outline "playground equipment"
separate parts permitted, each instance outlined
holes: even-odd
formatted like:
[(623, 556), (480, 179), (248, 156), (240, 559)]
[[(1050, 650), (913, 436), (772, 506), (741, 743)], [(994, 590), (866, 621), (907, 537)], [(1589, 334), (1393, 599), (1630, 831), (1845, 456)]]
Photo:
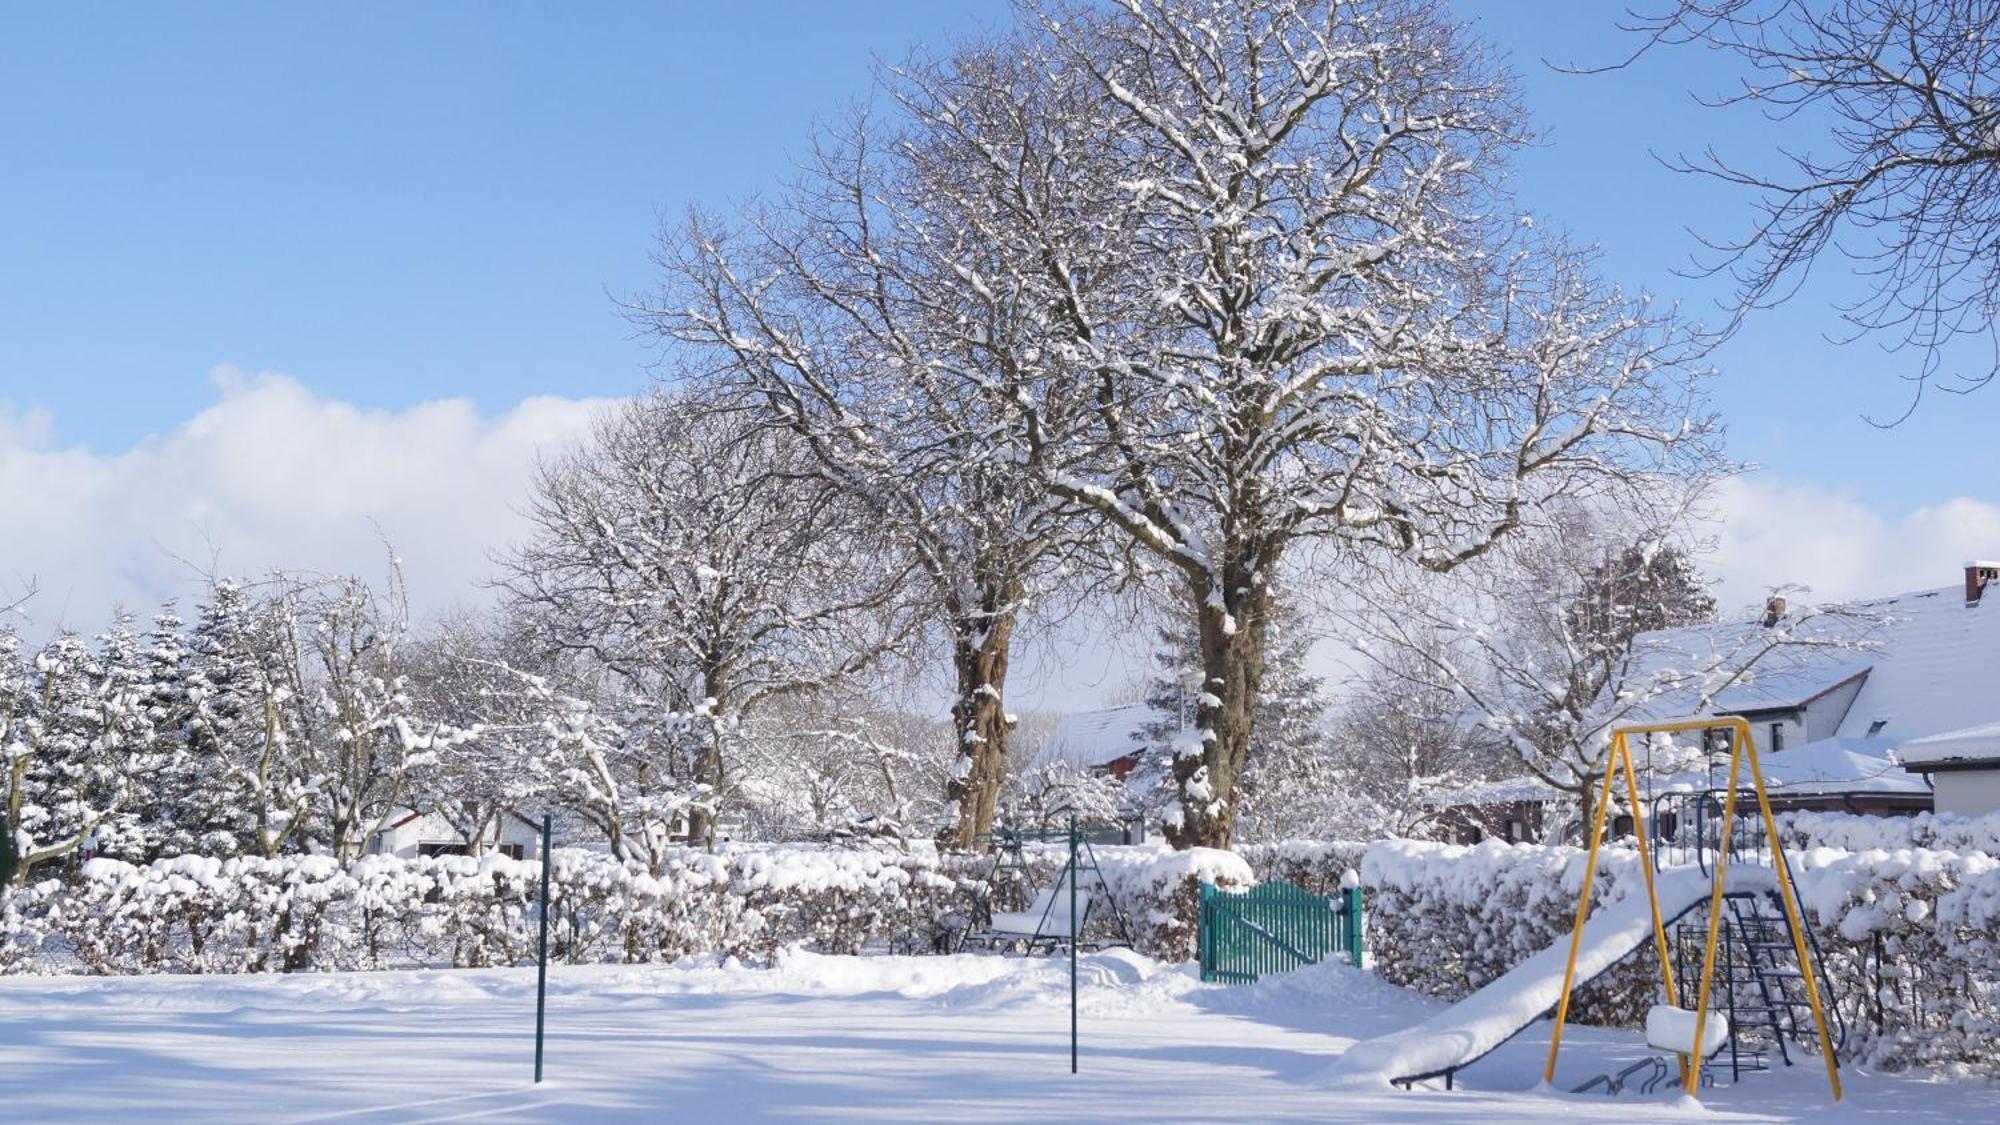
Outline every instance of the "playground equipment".
[[(960, 938), (959, 948), (981, 947), (999, 951), (1018, 950), (1028, 954), (1053, 953), (1076, 945), (1088, 951), (1133, 943), (1126, 918), (1102, 873), (1088, 835), (1079, 830), (1037, 830), (1000, 827), (992, 835), (994, 862), (987, 875), (989, 888), (1011, 879), (1026, 884), (1033, 876), (1026, 857), (1026, 844), (1037, 842), (1065, 844), (1068, 855), (1053, 884), (1036, 893), (1026, 911), (992, 911), (989, 903), (981, 903), (984, 925), (976, 918)], [(1109, 914), (1111, 935), (1085, 936), (1086, 926), (1100, 906)]]
[[(1726, 1043), (1735, 1043), (1745, 1015), (1762, 1016), (1782, 1052), (1786, 1034), (1797, 1027), (1796, 1013), (1800, 1003), (1810, 1012), (1835, 1101), (1842, 1095), (1835, 1043), (1821, 998), (1821, 984), (1797, 902), (1790, 867), (1781, 847), (1749, 724), (1742, 717), (1716, 717), (1620, 728), (1613, 733), (1603, 786), (1590, 829), (1588, 857), (1558, 1003), (1545, 1079), (1552, 1083), (1584, 941), (1597, 860), (1616, 779), (1622, 776), (1641, 860), (1654, 939), (1668, 998), (1680, 998), (1660, 889), (1630, 751), (1630, 737), (1723, 729), (1729, 736), (1730, 760), (1716, 845), (1700, 977), (1691, 1011), (1659, 1004), (1649, 1016), (1649, 1034), (1656, 1022), (1661, 1031), (1656, 1044), (1678, 1056), (1684, 1089), (1690, 1096), (1698, 1092), (1704, 1060)], [(1758, 989), (1759, 1004), (1739, 1007), (1734, 976), (1727, 986), (1731, 1010), (1723, 1015), (1729, 1026), (1723, 1038), (1708, 1031), (1718, 951), (1723, 946), (1725, 914), (1732, 914), (1734, 945), (1743, 948), (1749, 983)], [(1741, 863), (1732, 873), (1732, 829), (1736, 820), (1742, 770), (1746, 761), (1772, 862), (1769, 867)], [(1758, 903), (1773, 897), (1782, 909), (1782, 919), (1760, 914)], [(1797, 970), (1786, 970), (1774, 963), (1777, 952), (1788, 948), (1795, 958)], [(1803, 994), (1786, 991), (1785, 982), (1797, 979)], [(1706, 853), (1705, 841), (1697, 826), (1697, 850)], [(1780, 920), (1788, 940), (1777, 940)]]
[[(1663, 1048), (1681, 1059), (1679, 1082), (1692, 1094), (1713, 1077), (1690, 1059), (1696, 1042), (1716, 1042), (1704, 1016), (1719, 985), (1725, 1003), (1723, 1044), (1734, 1076), (1766, 1066), (1770, 1051), (1792, 1063), (1790, 1040), (1814, 1032), (1838, 1097), (1836, 1056), (1846, 1031), (1829, 1036), (1823, 988), (1816, 943), (1800, 923), (1788, 862), (1780, 848), (1746, 720), (1713, 718), (1622, 729), (1614, 733), (1603, 786), (1590, 829), (1590, 855), (1571, 939), (1539, 951), (1456, 1004), (1413, 1027), (1355, 1044), (1332, 1067), (1333, 1077), (1384, 1078), (1403, 1086), (1441, 1077), (1450, 1089), (1454, 1076), (1553, 1011), (1558, 1021), (1546, 1077), (1551, 1081), (1571, 994), (1652, 941), (1668, 980), (1665, 993), (1694, 1024), (1678, 1042)], [(1628, 739), (1656, 732), (1726, 730), (1733, 736), (1727, 785), (1716, 792), (1675, 796), (1668, 815), (1645, 824)], [(1589, 902), (1613, 787), (1622, 778), (1634, 818), (1648, 894), (1627, 896), (1591, 912)], [(1591, 1080), (1577, 1089), (1617, 1092), (1633, 1082), (1649, 1090), (1663, 1079), (1645, 1062)], [(1748, 758), (1756, 817), (1739, 813), (1743, 761)], [(1679, 961), (1668, 955), (1668, 927), (1677, 926)], [(1685, 959), (1702, 950), (1701, 971), (1691, 973)], [(1695, 917), (1703, 903), (1711, 907), (1706, 918)]]

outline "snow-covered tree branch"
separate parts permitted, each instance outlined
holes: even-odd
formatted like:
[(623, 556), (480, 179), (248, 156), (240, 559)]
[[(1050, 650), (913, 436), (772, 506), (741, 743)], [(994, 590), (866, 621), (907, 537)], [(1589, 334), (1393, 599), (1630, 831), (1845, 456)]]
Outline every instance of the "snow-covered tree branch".
[[(1693, 338), (1666, 316), (1594, 279), (1590, 257), (1522, 223), (1500, 187), (1508, 153), (1525, 139), (1508, 80), (1475, 40), (1427, 6), (1290, 1), (1133, 0), (1112, 8), (1031, 3), (1022, 35), (905, 68), (895, 91), (910, 123), (901, 149), (934, 269), (1033, 317), (1036, 346), (962, 378), (963, 393), (1005, 407), (1019, 455), (1053, 494), (1095, 514), (1101, 526), (1183, 599), (1197, 624), (1205, 679), (1196, 723), (1200, 738), (1174, 765), (1179, 796), (1166, 825), (1176, 844), (1225, 845), (1233, 832), (1261, 684), (1276, 571), (1301, 541), (1334, 542), (1337, 556), (1443, 572), (1486, 553), (1541, 503), (1612, 493), (1636, 475), (1704, 472), (1713, 455), (1713, 425), (1698, 401)], [(975, 347), (985, 322), (966, 318), (961, 332)]]

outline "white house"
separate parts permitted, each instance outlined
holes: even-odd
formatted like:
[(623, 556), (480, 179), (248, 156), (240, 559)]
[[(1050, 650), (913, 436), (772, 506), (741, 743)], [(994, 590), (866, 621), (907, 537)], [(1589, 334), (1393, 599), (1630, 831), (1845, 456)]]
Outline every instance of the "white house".
[[(420, 813), (407, 809), (397, 809), (370, 838), (367, 854), (391, 855), (403, 858), (471, 854), (470, 842), (449, 821), (435, 813)], [(482, 852), (501, 854), (514, 859), (528, 859), (538, 855), (541, 847), (540, 824), (520, 814), (510, 811), (501, 816), (498, 828), (489, 827), (482, 843)]]
[[(1740, 715), (1751, 720), (1774, 799), (1785, 804), (1881, 813), (1931, 810), (1943, 812), (1982, 812), (2000, 808), (2000, 694), (1993, 681), (2000, 664), (2000, 604), (1983, 604), (1986, 585), (2000, 579), (2000, 563), (1975, 562), (1964, 565), (1964, 584), (1848, 604), (1849, 616), (1830, 615), (1806, 624), (1798, 638), (1807, 644), (1775, 649), (1733, 686), (1719, 693), (1707, 713)], [(1756, 623), (1694, 627), (1661, 635), (1671, 644), (1684, 646), (1732, 630), (1759, 628)], [(1660, 700), (1661, 719), (1688, 700)]]

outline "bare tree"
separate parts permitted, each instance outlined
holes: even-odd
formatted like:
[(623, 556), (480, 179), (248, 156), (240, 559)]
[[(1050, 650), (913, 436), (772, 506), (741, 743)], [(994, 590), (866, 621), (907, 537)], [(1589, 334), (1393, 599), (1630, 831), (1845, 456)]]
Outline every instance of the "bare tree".
[(409, 693), (418, 707), (460, 735), (412, 772), (409, 803), (414, 809), (439, 815), (462, 837), (471, 855), (481, 855), (488, 843), (499, 840), (508, 819), (530, 800), (546, 794), (546, 772), (535, 768), (547, 744), (547, 727), (552, 710), (538, 684), (515, 669), (533, 655), (523, 627), (503, 615), (480, 616), (462, 612), (446, 618), (411, 647)]
[(1713, 267), (1734, 273), (1743, 309), (1785, 300), (1802, 283), (1811, 265), (1831, 248), (1869, 282), (1870, 295), (1840, 310), (1857, 335), (1879, 335), (1921, 356), (1911, 406), (1951, 360), (1946, 346), (1962, 338), (1985, 339), (1991, 357), (1937, 385), (1957, 391), (1983, 385), (2000, 372), (2000, 174), (2000, 2), (1987, 0), (1679, 0), (1669, 8), (1634, 13), (1634, 25), (1652, 44), (1694, 44), (1738, 55), (1749, 69), (1739, 89), (1707, 99), (1712, 106), (1754, 106), (1776, 121), (1819, 129), (1818, 141), (1782, 151), (1783, 174), (1761, 171), (1762, 160), (1716, 154), (1679, 165), (1751, 190), (1758, 198), (1756, 218), (1746, 236), (1708, 243), (1723, 255)]
[(822, 687), (870, 666), (894, 639), (878, 611), (900, 583), (843, 497), (819, 487), (804, 450), (784, 431), (759, 427), (706, 401), (660, 392), (617, 409), (603, 418), (589, 447), (543, 470), (530, 514), (537, 530), (531, 542), (505, 558), (503, 586), (541, 644), (592, 661), (619, 677), (632, 695), (651, 702), (657, 727), (672, 728), (676, 736), (660, 746), (686, 746), (690, 761), (658, 764), (662, 771), (706, 786), (710, 798), (694, 807), (693, 835), (712, 840), (717, 806), (729, 786), (730, 748), (764, 701)]
[[(1409, 582), (1355, 616), (1357, 630), (1372, 640), (1363, 650), (1379, 673), (1406, 680), (1413, 694), (1452, 698), (1461, 723), (1477, 723), (1509, 750), (1514, 767), (1573, 799), (1586, 825), (1613, 730), (1644, 719), (1680, 718), (1707, 712), (1720, 693), (1828, 650), (1854, 649), (1865, 642), (1871, 622), (1840, 608), (1800, 605), (1769, 620), (1713, 623), (1714, 603), (1685, 552), (1658, 527), (1622, 525), (1611, 515), (1574, 509), (1513, 539), (1450, 582)], [(1655, 771), (1669, 774), (1692, 763), (1685, 753), (1663, 746)]]
[(745, 768), (746, 800), (767, 837), (871, 835), (905, 842), (919, 825), (927, 832), (943, 819), (944, 782), (961, 756), (951, 745), (951, 723), (941, 718), (916, 715), (889, 705), (880, 685), (855, 685), (783, 700), (771, 716), (772, 733), (752, 747)]
[(946, 797), (957, 809), (945, 842), (962, 849), (981, 845), (991, 829), (1006, 768), (1010, 727), (1005, 690), (1016, 630), (1073, 569), (1063, 565), (1079, 548), (1070, 506), (1046, 491), (1007, 450), (1005, 406), (965, 392), (966, 381), (999, 380), (1017, 350), (1039, 347), (1025, 309), (980, 300), (959, 276), (942, 276), (916, 236), (919, 201), (902, 195), (911, 185), (885, 179), (865, 118), (844, 134), (823, 136), (803, 178), (778, 205), (750, 212), (733, 234), (698, 216), (666, 242), (667, 290), (635, 312), (661, 334), (701, 347), (721, 383), (757, 403), (765, 414), (798, 434), (825, 481), (855, 499), (913, 561), (926, 589), (917, 611), (949, 652), (955, 680), (952, 715), (960, 762), (946, 782)]
[(1328, 808), (1326, 818), (1341, 823), (1351, 838), (1421, 837), (1437, 824), (1451, 797), (1495, 776), (1510, 757), (1496, 734), (1483, 728), (1462, 697), (1435, 673), (1438, 667), (1449, 663), (1450, 636), (1418, 627), (1399, 636), (1397, 645), (1374, 648), (1362, 662), (1360, 674), (1349, 685), (1332, 725), (1332, 762), (1312, 799)]
[[(1296, 543), (1328, 540), (1345, 561), (1372, 554), (1398, 565), (1443, 572), (1482, 554), (1549, 497), (1608, 493), (1634, 474), (1686, 470), (1711, 456), (1712, 427), (1697, 403), (1687, 336), (1645, 306), (1595, 282), (1587, 258), (1517, 223), (1498, 181), (1521, 131), (1510, 87), (1479, 45), (1431, 4), (1316, 0), (1128, 0), (1108, 12), (1095, 6), (1029, 3), (1022, 35), (906, 68), (895, 91), (911, 124), (901, 144), (917, 246), (968, 305), (993, 311), (962, 318), (966, 351), (988, 360), (959, 375), (963, 394), (1005, 406), (1023, 458), (1052, 493), (1093, 513), (1133, 563), (1176, 588), (1196, 623), (1204, 678), (1193, 736), (1180, 747), (1166, 829), (1177, 846), (1228, 845), (1263, 675), (1274, 575)], [(992, 347), (985, 328), (1015, 309), (1029, 313), (1033, 347)]]
[[(420, 709), (409, 693), (410, 625), (400, 569), (392, 563), (389, 583), (381, 590), (358, 578), (277, 573), (265, 581), (264, 592), (267, 636), (265, 699), (269, 736), (258, 742), (255, 763), (261, 787), (271, 782), (270, 768), (301, 771), (309, 783), (295, 790), (308, 797), (322, 843), (343, 860), (360, 856), (371, 838), (407, 799), (413, 772), (469, 734)], [(259, 825), (258, 838), (267, 855), (297, 832), (295, 810)]]

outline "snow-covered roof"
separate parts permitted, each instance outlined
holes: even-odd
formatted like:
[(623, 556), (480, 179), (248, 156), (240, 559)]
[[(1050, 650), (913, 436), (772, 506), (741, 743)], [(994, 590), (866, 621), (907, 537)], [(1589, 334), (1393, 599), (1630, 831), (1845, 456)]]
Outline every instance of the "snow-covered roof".
[[(1995, 690), (1993, 669), (2000, 664), (2000, 598), (1989, 599), (1997, 604), (1967, 606), (1960, 586), (1845, 604), (1841, 611), (1798, 622), (1789, 642), (1766, 653), (1733, 682), (1717, 691), (1714, 684), (1693, 682), (1652, 699), (1634, 718), (1668, 719), (1698, 713), (1739, 712), (1798, 707), (1857, 677), (1866, 677), (1835, 733), (1839, 738), (1887, 740), (1891, 745), (2000, 720), (2000, 691)], [(1760, 623), (1735, 621), (1647, 634), (1640, 647), (1641, 670), (1721, 666), (1709, 679), (1732, 672), (1723, 658), (1734, 652), (1755, 652)], [(1711, 691), (1714, 699), (1706, 709), (1697, 705)]]
[(1719, 711), (1734, 713), (1798, 708), (1844, 684), (1870, 673), (1872, 661), (1852, 654), (1813, 650), (1796, 654), (1782, 649), (1771, 654), (1754, 666), (1744, 681), (1724, 689), (1715, 695), (1714, 708)]
[(1485, 806), (1524, 802), (1544, 802), (1560, 800), (1565, 796), (1562, 791), (1531, 775), (1477, 783), (1458, 788), (1436, 792), (1426, 797), (1424, 803), (1430, 807)]
[(1084, 770), (1104, 766), (1144, 748), (1143, 729), (1160, 721), (1160, 714), (1147, 704), (1139, 703), (1114, 708), (1075, 713), (1064, 716), (1030, 765), (1037, 767), (1061, 762)]
[(2000, 722), (1992, 722), (1958, 730), (1944, 732), (1906, 742), (1899, 747), (1898, 755), (1905, 764), (1914, 768), (1949, 763), (1990, 763), (2000, 768)]
[(1793, 793), (1809, 792), (1824, 793), (1927, 793), (1929, 788), (1897, 767), (1890, 740), (1837, 736), (1759, 758), (1768, 785)]
[(1721, 622), (1645, 634), (1634, 648), (1635, 670), (1625, 681), (1659, 685), (1664, 689), (1632, 714), (1632, 719), (1675, 719), (1698, 713), (1732, 713), (1796, 709), (1842, 685), (1870, 673), (1877, 652), (1855, 647), (1865, 639), (1874, 641), (1882, 629), (1878, 623), (1853, 616), (1827, 615), (1796, 623), (1784, 642), (1773, 647), (1763, 626), (1756, 622)]
[(1995, 668), (2000, 666), (2000, 598), (1987, 598), (1992, 604), (1966, 606), (1962, 585), (1857, 604), (1856, 609), (1889, 615), (1890, 621), (1880, 634), (1873, 668), (1836, 734), (1846, 737), (1875, 735), (1901, 745), (1929, 736), (2000, 722), (2000, 691), (1995, 691)]

